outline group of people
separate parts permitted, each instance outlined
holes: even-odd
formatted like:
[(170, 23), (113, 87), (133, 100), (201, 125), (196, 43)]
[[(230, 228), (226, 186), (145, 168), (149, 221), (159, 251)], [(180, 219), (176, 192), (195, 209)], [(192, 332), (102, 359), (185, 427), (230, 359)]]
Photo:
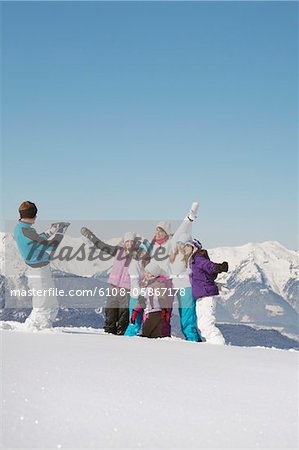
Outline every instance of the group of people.
[[(204, 341), (215, 344), (225, 344), (224, 338), (215, 324), (215, 313), (216, 297), (219, 293), (217, 285), (215, 281), (219, 273), (228, 271), (228, 262), (216, 263), (211, 261), (207, 252), (197, 239), (192, 238), (192, 225), (197, 216), (198, 203), (193, 203), (189, 213), (172, 236), (171, 225), (167, 220), (158, 223), (152, 240), (140, 239), (132, 232), (126, 232), (119, 245), (111, 245), (102, 241), (91, 231), (83, 226), (81, 234), (98, 249), (110, 255), (114, 260), (108, 280), (111, 290), (107, 300), (105, 311), (105, 332), (118, 335), (160, 338), (171, 336), (171, 321), (174, 298), (178, 299), (181, 330), (187, 340), (197, 342)], [(50, 254), (45, 251), (42, 258), (38, 257), (42, 246), (55, 250), (62, 240), (65, 225), (54, 224), (46, 233), (38, 234), (33, 227), (37, 213), (36, 205), (31, 202), (23, 202), (19, 208), (20, 218), (15, 230), (14, 236), (23, 259), (29, 267), (28, 283), (31, 287), (35, 283), (52, 285), (53, 283), (49, 266)], [(37, 325), (41, 328), (51, 326), (57, 314), (58, 308), (58, 300), (33, 298), (33, 309), (26, 322), (31, 326)], [(30, 251), (33, 242), (37, 251)]]

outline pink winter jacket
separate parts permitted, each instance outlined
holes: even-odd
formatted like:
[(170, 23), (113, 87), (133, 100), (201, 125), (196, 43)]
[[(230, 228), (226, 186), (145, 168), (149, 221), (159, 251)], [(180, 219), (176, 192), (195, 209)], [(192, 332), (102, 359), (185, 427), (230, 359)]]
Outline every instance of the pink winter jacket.
[(123, 288), (130, 289), (131, 285), (130, 280), (130, 276), (128, 272), (129, 264), (131, 260), (131, 256), (126, 256), (124, 251), (122, 248), (117, 251), (109, 278), (108, 282), (113, 285), (117, 287), (121, 287)]

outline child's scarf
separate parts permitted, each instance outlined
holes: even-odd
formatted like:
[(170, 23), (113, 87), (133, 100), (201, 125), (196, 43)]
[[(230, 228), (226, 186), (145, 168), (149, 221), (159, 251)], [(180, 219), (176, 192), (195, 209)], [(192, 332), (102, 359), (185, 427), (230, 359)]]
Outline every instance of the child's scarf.
[(159, 245), (161, 245), (165, 243), (169, 238), (167, 235), (166, 237), (162, 239), (157, 239), (154, 235), (153, 241)]

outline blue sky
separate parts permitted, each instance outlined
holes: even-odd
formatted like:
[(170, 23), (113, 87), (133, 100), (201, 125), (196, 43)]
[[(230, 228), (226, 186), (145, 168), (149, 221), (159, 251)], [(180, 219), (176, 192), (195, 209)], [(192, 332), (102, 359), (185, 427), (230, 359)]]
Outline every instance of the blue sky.
[(293, 2), (192, 2), (188, 3), (132, 2), (8, 2), (2, 4), (2, 104), (3, 158), (2, 184), (4, 220), (14, 220), (19, 202), (29, 199), (39, 204), (39, 218), (54, 220), (139, 219), (179, 219), (194, 200), (200, 201), (201, 211), (194, 233), (208, 246), (233, 245), (276, 239), (291, 248), (296, 248), (297, 142), (297, 45), (298, 5)]

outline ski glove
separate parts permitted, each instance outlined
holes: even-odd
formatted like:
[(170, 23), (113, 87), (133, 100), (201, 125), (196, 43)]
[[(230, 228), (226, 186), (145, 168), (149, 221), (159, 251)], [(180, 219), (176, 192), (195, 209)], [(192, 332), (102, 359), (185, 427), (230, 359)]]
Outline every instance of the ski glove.
[(218, 263), (214, 264), (216, 265), (216, 268), (215, 273), (217, 274), (223, 272), (228, 272), (229, 267), (227, 262), (225, 261), (220, 264)]
[(51, 224), (50, 228), (48, 229), (46, 233), (50, 236), (53, 236), (57, 234), (64, 234), (68, 227), (69, 227), (70, 223), (66, 222), (58, 222), (60, 223), (55, 223)]

